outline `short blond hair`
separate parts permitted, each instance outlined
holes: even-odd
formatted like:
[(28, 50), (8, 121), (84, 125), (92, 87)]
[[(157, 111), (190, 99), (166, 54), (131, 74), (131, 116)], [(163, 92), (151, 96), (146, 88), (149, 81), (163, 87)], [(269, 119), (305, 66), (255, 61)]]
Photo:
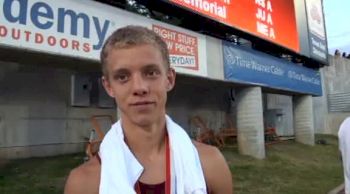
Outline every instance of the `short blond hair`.
[(167, 69), (170, 67), (169, 57), (169, 53), (167, 45), (159, 35), (153, 31), (145, 27), (132, 25), (129, 25), (118, 29), (111, 34), (106, 41), (103, 46), (100, 55), (100, 60), (102, 67), (102, 73), (107, 76), (106, 63), (106, 59), (111, 49), (119, 49), (128, 48), (141, 45), (148, 44), (155, 46), (159, 50), (161, 54), (165, 64), (164, 64)]

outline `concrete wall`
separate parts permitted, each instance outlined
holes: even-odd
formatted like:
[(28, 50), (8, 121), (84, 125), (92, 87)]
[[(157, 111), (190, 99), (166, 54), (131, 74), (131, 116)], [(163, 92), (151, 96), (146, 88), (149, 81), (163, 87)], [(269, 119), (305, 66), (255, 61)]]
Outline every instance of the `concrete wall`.
[(326, 66), (321, 69), (321, 73), (323, 81), (323, 89), (324, 89), (322, 97), (313, 97), (314, 105), (314, 115), (315, 131), (316, 133), (333, 134), (337, 134), (339, 127), (341, 123), (346, 117), (350, 116), (350, 112), (330, 112), (328, 106), (328, 96), (332, 94), (341, 93), (350, 93), (350, 60), (345, 58), (339, 57), (329, 56), (329, 66)]
[(223, 127), (225, 123), (226, 113), (230, 112), (230, 101), (228, 94), (229, 89), (219, 83), (212, 81), (205, 80), (200, 78), (189, 78), (179, 77), (174, 89), (174, 90), (169, 93), (168, 99), (167, 110), (169, 115), (172, 116), (175, 121), (188, 131), (191, 136), (195, 134), (196, 130), (197, 130), (193, 123), (190, 122), (191, 118), (195, 116), (200, 116), (208, 127), (216, 131)]
[(206, 40), (207, 64), (208, 78), (203, 78), (184, 75), (178, 75), (177, 78), (175, 88), (169, 93), (167, 107), (168, 114), (192, 135), (196, 133), (196, 128), (190, 120), (195, 116), (200, 116), (206, 123), (208, 127), (216, 131), (223, 127), (225, 123), (226, 115), (229, 112), (233, 123), (235, 123), (234, 113), (230, 113), (235, 111), (230, 109), (231, 103), (228, 94), (230, 90), (228, 86), (221, 81), (217, 80), (224, 80), (223, 57), (221, 40), (213, 37), (206, 36)]
[(314, 122), (315, 132), (316, 133), (325, 134), (329, 134), (329, 132), (327, 132), (328, 114), (328, 110), (327, 91), (325, 86), (326, 84), (326, 82), (324, 78), (324, 69), (321, 69), (320, 74), (321, 74), (322, 88), (322, 96), (318, 97), (313, 97)]
[(277, 134), (281, 136), (290, 136), (294, 135), (293, 116), (293, 105), (292, 98), (291, 96), (275, 94), (269, 94), (269, 93), (264, 95), (266, 95), (266, 101), (265, 110), (272, 109), (281, 109), (283, 113), (283, 115), (276, 119), (279, 121), (278, 126), (280, 127), (276, 127), (277, 131)]
[(98, 114), (115, 114), (115, 109), (84, 108), (70, 107), (70, 77), (75, 71), (64, 69), (46, 67), (42, 66), (13, 64), (1, 62), (0, 69), (0, 157), (11, 158), (20, 158), (25, 157), (55, 155), (67, 153), (84, 151), (84, 138), (89, 136), (90, 130), (92, 127), (89, 120), (91, 115)]
[[(0, 66), (0, 158), (21, 158), (54, 155), (78, 152), (84, 151), (84, 138), (89, 137), (91, 127), (90, 116), (97, 114), (105, 114), (116, 115), (116, 109), (102, 109), (94, 106), (88, 107), (72, 107), (70, 104), (70, 97), (71, 75), (79, 72), (68, 69), (31, 65), (2, 62)], [(168, 95), (168, 113), (185, 129), (192, 135), (196, 129), (189, 119), (197, 115), (203, 118), (207, 125), (214, 130), (219, 130), (225, 123), (226, 113), (231, 111), (231, 101), (228, 94), (230, 88), (220, 82), (205, 79), (179, 75), (174, 90)]]
[(208, 77), (213, 79), (224, 80), (224, 72), (223, 57), (222, 40), (207, 36), (206, 37), (207, 55), (208, 55), (207, 59), (207, 63)]

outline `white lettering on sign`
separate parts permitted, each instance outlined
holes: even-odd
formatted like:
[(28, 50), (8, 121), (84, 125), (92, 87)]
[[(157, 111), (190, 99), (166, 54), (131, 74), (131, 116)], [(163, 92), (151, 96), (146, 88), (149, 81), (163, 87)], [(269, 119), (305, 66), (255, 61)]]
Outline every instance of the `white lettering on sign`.
[(272, 5), (270, 0), (255, 0), (255, 4), (258, 6), (257, 9), (256, 16), (257, 20), (256, 24), (258, 33), (263, 35), (271, 39), (275, 39), (276, 38), (275, 31), (273, 25), (273, 19), (272, 15), (273, 11)]
[(298, 73), (292, 70), (289, 70), (287, 74), (289, 78), (305, 82), (317, 85), (318, 85), (322, 84), (320, 83), (320, 79), (318, 79), (314, 77), (310, 77), (302, 73)]
[(196, 60), (194, 56), (177, 55), (170, 55), (170, 63), (176, 66), (182, 67), (180, 66), (187, 67), (195, 67), (196, 65)]
[[(212, 15), (225, 19), (227, 18), (227, 9), (226, 5), (220, 5), (216, 2), (212, 2), (207, 0), (179, 0), (179, 1), (184, 3), (201, 11), (206, 12)], [(230, 0), (224, 0), (224, 3), (229, 4), (230, 4)]]
[(270, 74), (278, 76), (284, 76), (285, 72), (283, 69), (277, 66), (273, 65), (259, 63), (251, 59), (247, 58), (242, 58), (244, 57), (230, 55), (229, 57), (228, 55), (228, 63), (231, 64), (235, 64), (236, 66), (252, 70), (259, 72)]
[(153, 31), (160, 35), (166, 43), (169, 51), (170, 57), (170, 63), (172, 66), (186, 68), (195, 70), (198, 69), (198, 38), (189, 34), (177, 31), (160, 26), (156, 25), (152, 26)]
[(259, 5), (260, 7), (265, 8), (265, 0), (255, 0), (255, 4)]
[[(83, 38), (89, 39), (92, 33), (98, 37), (98, 43), (86, 43), (88, 44), (92, 44), (90, 49), (99, 50), (102, 46), (111, 22), (108, 19), (102, 22), (97, 16), (90, 16), (86, 13), (82, 12), (77, 12), (71, 9), (63, 7), (54, 7), (47, 3), (39, 1), (29, 4), (27, 0), (22, 0), (18, 1), (12, 0), (4, 0), (2, 6), (2, 17), (9, 23), (27, 26), (30, 21), (38, 30), (48, 30), (53, 28), (59, 33), (68, 33), (73, 36), (81, 36), (77, 30), (81, 30)], [(11, 31), (11, 33), (2, 33), (3, 37), (7, 35), (16, 40), (21, 39), (20, 33), (26, 42), (33, 41), (33, 31), (21, 32), (20, 28), (7, 28), (6, 26), (2, 26), (2, 30)], [(52, 43), (49, 45), (54, 45), (58, 42), (47, 36), (47, 42)], [(70, 22), (70, 26), (66, 24), (68, 20)], [(77, 45), (75, 42), (73, 45)], [(74, 40), (69, 41), (73, 42)]]
[(18, 29), (16, 28), (8, 28), (5, 26), (0, 25), (0, 38), (10, 37), (14, 40), (23, 40), (26, 42), (31, 42), (39, 46), (43, 44), (50, 45), (48, 46), (55, 47), (59, 47), (64, 49), (68, 49), (76, 51), (82, 51), (88, 53), (92, 50), (92, 47), (90, 43), (86, 42), (82, 42), (75, 40), (69, 40), (66, 38), (58, 38), (54, 36), (48, 36), (42, 33), (34, 33), (30, 31)]
[(164, 39), (166, 39), (174, 41), (176, 40), (176, 32), (170, 31), (165, 29), (157, 28), (153, 28), (154, 32), (155, 32), (159, 35)]

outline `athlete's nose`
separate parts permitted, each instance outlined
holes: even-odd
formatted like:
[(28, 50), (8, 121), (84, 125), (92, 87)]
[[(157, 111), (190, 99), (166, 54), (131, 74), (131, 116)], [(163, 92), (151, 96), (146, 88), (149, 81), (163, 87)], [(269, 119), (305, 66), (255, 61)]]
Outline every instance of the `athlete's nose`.
[(147, 81), (143, 79), (142, 75), (138, 74), (135, 74), (132, 79), (133, 94), (136, 95), (145, 95), (147, 94), (149, 90)]

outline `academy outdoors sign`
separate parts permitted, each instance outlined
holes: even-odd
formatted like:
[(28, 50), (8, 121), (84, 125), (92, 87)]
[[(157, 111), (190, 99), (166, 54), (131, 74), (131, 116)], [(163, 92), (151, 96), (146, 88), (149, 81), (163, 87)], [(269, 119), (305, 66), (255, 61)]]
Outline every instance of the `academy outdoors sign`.
[[(167, 43), (170, 50), (171, 58), (171, 64), (175, 67), (178, 72), (189, 74), (207, 76), (206, 59), (206, 51), (205, 36), (143, 17), (116, 8), (92, 1), (82, 0), (62, 0), (58, 1), (42, 0), (0, 0), (0, 46), (3, 45), (40, 51), (55, 54), (86, 58), (97, 60), (99, 59), (100, 50), (106, 38), (110, 34), (117, 28), (127, 25), (142, 25), (154, 30), (159, 34), (171, 33), (175, 34), (174, 39), (164, 38)], [(173, 43), (173, 47), (169, 46)]]
[(61, 52), (65, 51), (85, 54), (90, 53), (94, 50), (99, 50), (101, 47), (106, 36), (107, 32), (111, 25), (111, 20), (100, 18), (83, 12), (79, 12), (59, 5), (51, 5), (47, 3), (38, 1), (22, 0), (17, 1), (13, 0), (1, 0), (2, 4), (2, 12), (0, 30), (0, 36), (3, 42), (4, 40), (12, 45), (17, 45), (37, 48), (38, 47), (46, 47), (47, 49), (54, 48)]

